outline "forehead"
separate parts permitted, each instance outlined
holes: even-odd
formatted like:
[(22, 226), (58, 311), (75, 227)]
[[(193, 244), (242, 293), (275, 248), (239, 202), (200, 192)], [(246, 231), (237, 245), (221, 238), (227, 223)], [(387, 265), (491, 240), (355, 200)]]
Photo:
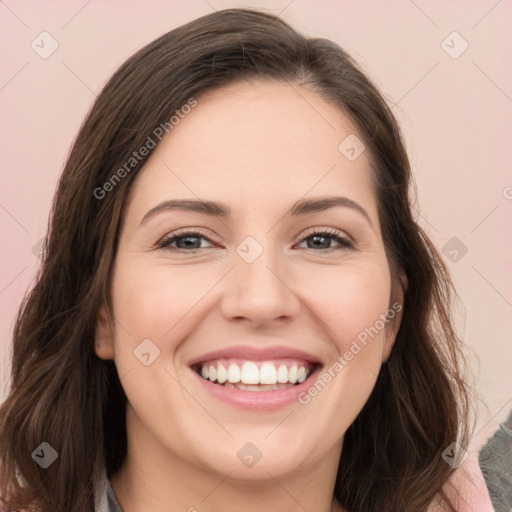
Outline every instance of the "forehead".
[(150, 207), (152, 202), (175, 197), (199, 198), (227, 202), (243, 209), (256, 204), (270, 208), (283, 202), (292, 202), (307, 195), (344, 194), (359, 202), (363, 202), (370, 211), (375, 207), (368, 152), (364, 151), (357, 159), (351, 161), (343, 151), (346, 137), (360, 137), (351, 119), (337, 106), (305, 87), (290, 83), (258, 80), (234, 83), (208, 92), (196, 98), (198, 104), (187, 114), (182, 114), (179, 121), (157, 147), (138, 176), (131, 193), (130, 202)]

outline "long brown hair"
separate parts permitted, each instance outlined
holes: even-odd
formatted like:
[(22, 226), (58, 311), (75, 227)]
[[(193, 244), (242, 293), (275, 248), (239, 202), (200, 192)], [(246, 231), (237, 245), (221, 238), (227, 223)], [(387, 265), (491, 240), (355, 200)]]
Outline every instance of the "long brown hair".
[[(383, 237), (396, 287), (400, 286), (399, 273), (407, 277), (401, 325), (391, 355), (382, 368), (370, 399), (346, 433), (333, 496), (350, 512), (394, 511), (421, 512), (440, 494), (453, 470), (442, 458), (442, 451), (455, 441), (466, 447), (468, 439), (468, 413), (470, 400), (461, 369), (461, 344), (454, 330), (450, 313), (453, 286), (441, 257), (413, 217), (410, 198), (411, 171), (398, 123), (380, 93), (345, 50), (329, 40), (303, 37), (278, 17), (251, 10), (229, 9), (207, 15), (167, 33), (137, 52), (116, 71), (93, 105), (75, 141), (56, 192), (42, 266), (34, 286), (20, 308), (14, 328), (11, 389), (0, 410), (0, 471), (2, 496), (13, 508), (53, 512), (84, 512), (93, 510), (93, 499), (104, 468), (109, 476), (120, 468), (126, 453), (125, 396), (113, 362), (100, 360), (94, 353), (94, 335), (97, 310), (108, 297), (108, 278), (115, 255), (122, 208), (133, 181), (150, 153), (143, 157), (106, 194), (97, 192), (144, 144), (157, 127), (168, 122), (174, 112), (204, 92), (238, 80), (259, 77), (306, 86), (338, 105), (353, 120), (370, 153)], [(58, 461), (46, 469), (37, 466), (30, 454), (44, 441), (58, 451)]]

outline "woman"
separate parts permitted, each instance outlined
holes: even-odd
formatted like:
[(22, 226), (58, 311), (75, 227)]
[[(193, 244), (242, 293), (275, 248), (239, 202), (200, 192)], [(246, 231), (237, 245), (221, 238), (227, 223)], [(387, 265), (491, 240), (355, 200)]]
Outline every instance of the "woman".
[(304, 38), (278, 18), (255, 11), (232, 9), (208, 15), (162, 36), (126, 61), (105, 86), (80, 130), (59, 183), (42, 268), (36, 284), (21, 309), (15, 326), (11, 391), (1, 409), (0, 430), (2, 497), (13, 508), (45, 511), (233, 510), (389, 511), (462, 510), (461, 501), (449, 482), (469, 439), (468, 409), (470, 402), (461, 367), (461, 346), (450, 320), (451, 281), (438, 253), (412, 217), (409, 201), (410, 167), (397, 123), (378, 91), (341, 48), (328, 40)]

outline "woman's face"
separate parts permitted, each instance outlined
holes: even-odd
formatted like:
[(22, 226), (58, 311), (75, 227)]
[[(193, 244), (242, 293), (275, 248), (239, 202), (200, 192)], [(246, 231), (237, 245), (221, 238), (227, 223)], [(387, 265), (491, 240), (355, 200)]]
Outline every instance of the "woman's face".
[(364, 151), (353, 124), (338, 108), (304, 87), (276, 82), (236, 83), (203, 95), (155, 150), (134, 183), (126, 205), (111, 283), (112, 319), (110, 326), (103, 308), (98, 317), (96, 352), (101, 358), (114, 358), (128, 401), (127, 422), (130, 450), (161, 460), (181, 460), (210, 472), (251, 480), (325, 467), (335, 475), (344, 433), (365, 404), (373, 388), (382, 363), (390, 352), (396, 331), (399, 306), (392, 306), (390, 273), (379, 225), (376, 198), (371, 182), (368, 151)]

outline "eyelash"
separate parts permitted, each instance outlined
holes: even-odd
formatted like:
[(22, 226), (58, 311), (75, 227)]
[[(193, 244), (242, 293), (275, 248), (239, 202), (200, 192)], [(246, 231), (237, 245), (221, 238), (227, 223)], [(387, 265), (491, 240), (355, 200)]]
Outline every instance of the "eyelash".
[[(184, 231), (172, 234), (172, 235), (165, 237), (157, 243), (155, 248), (160, 249), (168, 249), (177, 252), (193, 254), (202, 249), (210, 249), (210, 247), (206, 248), (195, 248), (190, 250), (175, 248), (171, 248), (170, 245), (180, 239), (188, 237), (202, 238), (211, 243), (213, 243), (208, 236), (199, 231), (192, 230), (190, 231)], [(301, 243), (315, 236), (322, 236), (333, 239), (336, 242), (340, 245), (335, 247), (330, 247), (326, 249), (321, 249), (322, 252), (328, 252), (340, 249), (354, 249), (354, 243), (334, 229), (315, 229), (308, 232), (301, 239), (299, 243)]]

